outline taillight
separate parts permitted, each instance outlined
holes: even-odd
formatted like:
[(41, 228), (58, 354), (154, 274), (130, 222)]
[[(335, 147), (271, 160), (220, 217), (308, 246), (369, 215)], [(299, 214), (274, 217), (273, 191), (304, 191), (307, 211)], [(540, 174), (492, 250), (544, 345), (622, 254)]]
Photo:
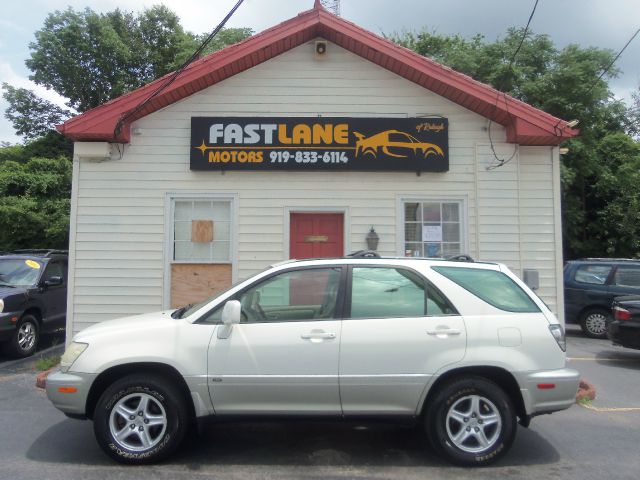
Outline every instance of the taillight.
[(550, 324), (549, 327), (550, 332), (556, 341), (558, 345), (562, 351), (566, 352), (566, 342), (565, 333), (563, 327), (559, 324)]
[(619, 306), (615, 306), (613, 309), (614, 316), (615, 320), (624, 321), (630, 320), (632, 315), (631, 316), (631, 312)]

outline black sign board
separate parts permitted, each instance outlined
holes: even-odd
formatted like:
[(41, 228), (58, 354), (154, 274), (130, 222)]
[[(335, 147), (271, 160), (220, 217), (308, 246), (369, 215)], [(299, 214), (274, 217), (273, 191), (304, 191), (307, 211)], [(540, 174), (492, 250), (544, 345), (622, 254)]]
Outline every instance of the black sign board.
[(192, 170), (263, 170), (267, 171), (290, 170), (389, 171), (423, 171), (442, 172), (448, 170), (448, 121), (443, 118), (408, 118), (274, 117), (192, 117), (190, 164)]

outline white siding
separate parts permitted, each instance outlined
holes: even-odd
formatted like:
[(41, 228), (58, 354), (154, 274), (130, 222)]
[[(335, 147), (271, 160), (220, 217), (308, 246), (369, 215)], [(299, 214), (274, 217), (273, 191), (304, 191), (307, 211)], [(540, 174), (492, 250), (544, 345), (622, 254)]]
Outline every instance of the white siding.
[[(78, 188), (74, 191), (77, 215), (71, 250), (75, 252), (74, 291), (70, 296), (70, 331), (76, 332), (92, 323), (119, 316), (161, 309), (168, 302), (163, 287), (165, 252), (165, 200), (168, 193), (237, 195), (237, 281), (285, 257), (288, 249), (287, 212), (308, 209), (343, 210), (348, 221), (346, 251), (365, 248), (364, 237), (372, 224), (380, 236), (379, 252), (389, 255), (402, 253), (397, 203), (403, 198), (460, 198), (467, 207), (465, 229), (468, 251), (474, 257), (505, 262), (519, 274), (522, 268), (537, 268), (541, 271), (542, 297), (555, 306), (556, 292), (554, 256), (556, 252), (551, 159), (551, 147), (521, 148), (512, 161), (496, 170), (485, 170), (493, 158), (488, 143), (486, 119), (330, 43), (326, 60), (315, 61), (311, 42), (146, 117), (133, 126), (139, 130), (121, 156), (117, 153), (107, 162), (81, 160), (77, 171)], [(445, 173), (407, 173), (195, 172), (189, 171), (190, 123), (191, 116), (421, 116), (433, 114), (449, 118), (450, 171)], [(503, 127), (492, 124), (492, 138), (499, 156), (510, 155), (515, 147), (506, 143)]]

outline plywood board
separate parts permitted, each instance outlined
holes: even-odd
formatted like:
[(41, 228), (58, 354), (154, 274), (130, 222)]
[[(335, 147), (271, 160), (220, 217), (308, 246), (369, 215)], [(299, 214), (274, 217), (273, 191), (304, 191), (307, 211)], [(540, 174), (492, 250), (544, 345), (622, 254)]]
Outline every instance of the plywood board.
[(205, 243), (213, 241), (214, 233), (214, 225), (212, 220), (192, 220), (191, 242)]
[(228, 264), (173, 264), (171, 267), (171, 307), (176, 308), (187, 304), (200, 302), (228, 288), (232, 282), (232, 266)]

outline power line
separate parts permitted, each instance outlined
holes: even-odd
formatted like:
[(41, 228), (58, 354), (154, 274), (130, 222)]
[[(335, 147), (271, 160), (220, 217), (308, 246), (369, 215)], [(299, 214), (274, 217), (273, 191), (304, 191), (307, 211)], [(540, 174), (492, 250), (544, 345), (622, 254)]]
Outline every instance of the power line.
[[(492, 122), (489, 118), (488, 127), (488, 136), (490, 143), (490, 147), (494, 157), (499, 162), (486, 168), (490, 170), (498, 168), (511, 161), (515, 156), (518, 150), (514, 148), (514, 151), (508, 159), (499, 158), (496, 152), (491, 135), (491, 126)], [(526, 38), (530, 24), (535, 14), (539, 0), (535, 0), (534, 5), (530, 14), (521, 39), (517, 48), (514, 52), (509, 63), (508, 70), (511, 70), (514, 62)], [(506, 93), (498, 91), (494, 108), (496, 111), (501, 93), (504, 96), (505, 106), (508, 116), (510, 116), (508, 109), (508, 101)], [(501, 88), (497, 88), (497, 90), (501, 90)]]
[(201, 55), (213, 38), (214, 38), (244, 1), (245, 0), (238, 0), (229, 12), (217, 26), (194, 52), (177, 70), (173, 72), (167, 80), (155, 90), (152, 94), (130, 111), (119, 119), (114, 128), (114, 137), (118, 136), (127, 120), (135, 115), (139, 112), (154, 98), (174, 82), (183, 71), (196, 59)]
[(591, 91), (601, 79), (610, 69), (615, 63), (629, 45), (633, 41), (640, 31), (640, 26), (636, 31), (606, 68), (602, 72), (589, 88), (587, 91), (587, 94), (591, 92)]

